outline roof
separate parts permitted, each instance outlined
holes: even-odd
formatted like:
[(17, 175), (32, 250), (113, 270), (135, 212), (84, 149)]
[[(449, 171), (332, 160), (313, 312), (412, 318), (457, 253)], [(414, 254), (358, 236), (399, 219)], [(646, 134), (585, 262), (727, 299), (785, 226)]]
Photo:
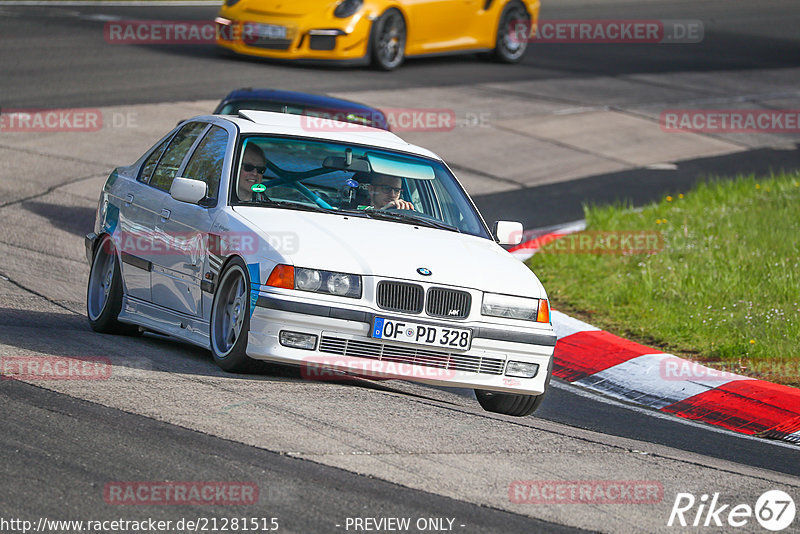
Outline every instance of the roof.
[(260, 99), (281, 102), (289, 104), (305, 105), (323, 108), (343, 108), (353, 110), (360, 110), (373, 112), (381, 111), (376, 108), (360, 103), (333, 97), (299, 92), (268, 89), (251, 89), (248, 88), (235, 90), (228, 94), (223, 100), (219, 107), (226, 102), (237, 100)]
[(230, 121), (238, 126), (242, 134), (275, 134), (373, 146), (386, 149), (400, 151), (441, 160), (436, 154), (424, 148), (409, 143), (389, 131), (355, 124), (314, 117), (261, 111), (241, 110), (238, 117), (230, 116), (196, 117), (195, 119), (205, 118)]
[(306, 109), (331, 110), (346, 111), (351, 113), (362, 114), (370, 118), (372, 124), (388, 130), (388, 124), (385, 114), (379, 109), (365, 104), (328, 96), (292, 91), (269, 89), (259, 89), (245, 88), (232, 91), (219, 103), (214, 113), (218, 114), (229, 104), (241, 101), (260, 101), (283, 105), (294, 106)]

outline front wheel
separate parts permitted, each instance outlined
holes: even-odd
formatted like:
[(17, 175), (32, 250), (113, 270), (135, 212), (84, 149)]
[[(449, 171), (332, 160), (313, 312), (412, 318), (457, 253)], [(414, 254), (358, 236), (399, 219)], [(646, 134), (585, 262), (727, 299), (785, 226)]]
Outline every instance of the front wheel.
[(210, 325), (210, 337), (212, 353), (215, 363), (225, 371), (234, 372), (246, 372), (252, 369), (254, 361), (246, 355), (247, 341), (250, 324), (250, 284), (248, 275), (243, 261), (235, 257), (228, 265), (223, 272), (213, 301)]
[(535, 412), (541, 404), (549, 387), (552, 376), (553, 358), (551, 357), (548, 366), (544, 392), (539, 395), (528, 395), (501, 393), (476, 389), (475, 392), (478, 402), (486, 411), (519, 417), (527, 416)]
[(537, 395), (527, 395), (511, 394), (480, 390), (474, 390), (479, 403), (486, 411), (513, 416), (522, 417), (527, 416), (535, 412), (541, 404), (545, 394)]
[(402, 14), (397, 9), (391, 8), (382, 14), (374, 24), (370, 44), (373, 65), (382, 70), (392, 70), (400, 66), (404, 60), (406, 39), (406, 26)]
[(519, 0), (511, 0), (504, 8), (499, 19), (495, 46), (493, 55), (496, 60), (505, 63), (516, 63), (521, 60), (527, 48), (531, 27), (531, 18), (524, 6)]

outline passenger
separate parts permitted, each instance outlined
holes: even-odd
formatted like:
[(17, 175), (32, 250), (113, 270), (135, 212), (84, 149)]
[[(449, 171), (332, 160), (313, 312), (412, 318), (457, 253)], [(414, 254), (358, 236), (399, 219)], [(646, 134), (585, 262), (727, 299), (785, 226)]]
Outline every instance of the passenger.
[(263, 176), (266, 171), (266, 159), (264, 153), (258, 146), (253, 143), (247, 143), (243, 157), (237, 185), (237, 196), (240, 201), (253, 201), (260, 200), (261, 195), (252, 191), (252, 186), (261, 183)]

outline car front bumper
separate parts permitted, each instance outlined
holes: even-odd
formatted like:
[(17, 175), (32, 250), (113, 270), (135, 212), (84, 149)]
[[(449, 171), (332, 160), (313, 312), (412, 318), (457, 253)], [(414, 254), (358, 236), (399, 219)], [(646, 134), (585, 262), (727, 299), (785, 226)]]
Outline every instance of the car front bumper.
[[(367, 61), (368, 44), (371, 26), (371, 22), (367, 16), (356, 16), (346, 19), (331, 21), (320, 21), (318, 17), (285, 18), (277, 16), (268, 17), (256, 14), (235, 12), (229, 13), (224, 9), (216, 19), (217, 45), (239, 54), (268, 58), (317, 60), (321, 61), (332, 60), (351, 62)], [(258, 25), (266, 25), (285, 29), (287, 35), (283, 38), (263, 37), (253, 30)]]
[[(473, 330), (472, 346), (466, 351), (447, 351), (419, 345), (370, 338), (373, 317), (387, 315), (366, 310), (329, 307), (261, 293), (251, 316), (247, 353), (251, 358), (299, 365), (303, 376), (310, 379), (336, 379), (330, 369), (371, 378), (390, 378), (411, 380), (439, 386), (472, 388), (519, 394), (536, 395), (544, 393), (555, 344), (555, 335), (550, 331), (512, 332), (473, 323), (439, 323)], [(281, 343), (280, 335), (282, 331), (316, 336), (313, 350), (294, 348)], [(538, 364), (538, 373), (530, 379), (506, 375), (508, 361)]]

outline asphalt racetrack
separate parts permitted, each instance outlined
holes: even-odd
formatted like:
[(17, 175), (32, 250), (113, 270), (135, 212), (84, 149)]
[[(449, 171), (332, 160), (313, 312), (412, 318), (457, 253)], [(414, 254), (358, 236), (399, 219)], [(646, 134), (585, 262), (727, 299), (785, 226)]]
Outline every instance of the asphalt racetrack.
[[(266, 87), (333, 94), (385, 108), (451, 108), (461, 122), (450, 132), (409, 131), (401, 136), (436, 151), (449, 162), (487, 219), (521, 220), (529, 229), (580, 219), (582, 203), (629, 199), (639, 205), (671, 191), (684, 191), (703, 176), (800, 168), (800, 133), (690, 134), (688, 138), (662, 132), (657, 120), (664, 109), (800, 109), (800, 19), (795, 2), (568, 1), (544, 3), (541, 19), (642, 19), (702, 21), (704, 40), (693, 44), (534, 44), (520, 66), (498, 65), (473, 56), (413, 59), (391, 74), (363, 68), (297, 65), (223, 56), (211, 45), (114, 45), (104, 41), (103, 25), (114, 20), (208, 20), (217, 13), (214, 6), (0, 5), (0, 109), (92, 108), (121, 121), (93, 134), (0, 132), (0, 356), (54, 355), (110, 358), (113, 376), (101, 381), (0, 381), (0, 532), (20, 531), (2, 520), (96, 520), (277, 518), (279, 532), (391, 531), (388, 523), (369, 523), (363, 519), (411, 518), (411, 531), (501, 532), (666, 532), (677, 494), (718, 495), (721, 504), (754, 506), (761, 494), (777, 488), (800, 500), (800, 465), (797, 446), (752, 438), (636, 408), (555, 381), (536, 416), (518, 419), (482, 412), (471, 391), (430, 387), (399, 381), (306, 381), (291, 369), (269, 365), (252, 375), (226, 375), (215, 366), (208, 352), (154, 335), (132, 338), (95, 335), (85, 320), (86, 263), (82, 237), (91, 230), (99, 189), (111, 168), (132, 162), (180, 119), (207, 112), (227, 92), (238, 87)], [(106, 486), (137, 481), (239, 481), (258, 487), (258, 501), (242, 505), (119, 505), (107, 499)], [(663, 489), (654, 500), (622, 503), (538, 504), (514, 490), (528, 481), (645, 481)], [(762, 531), (753, 516), (741, 531)], [(729, 531), (711, 524), (696, 531)], [(78, 531), (52, 527), (44, 532)]]

